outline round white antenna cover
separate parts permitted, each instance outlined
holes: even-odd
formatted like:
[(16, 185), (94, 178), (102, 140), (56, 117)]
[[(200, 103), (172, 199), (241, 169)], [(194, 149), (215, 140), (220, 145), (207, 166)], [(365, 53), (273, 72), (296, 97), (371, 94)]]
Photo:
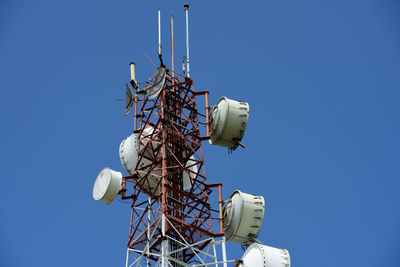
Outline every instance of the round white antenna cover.
[(247, 245), (253, 243), (256, 239), (260, 231), (264, 216), (265, 206), (265, 202), (263, 197), (244, 193), (238, 190), (231, 195), (231, 196), (223, 210), (223, 215), (224, 219), (223, 224), (226, 241), (229, 241)]
[(122, 164), (125, 170), (128, 174), (129, 175), (133, 175), (137, 172), (135, 170), (138, 158), (138, 139), (136, 134), (132, 134), (121, 142), (119, 150), (120, 158)]
[(93, 196), (94, 200), (101, 201), (108, 205), (114, 200), (118, 193), (122, 188), (122, 173), (114, 171), (109, 168), (104, 168), (99, 174), (94, 184), (93, 191)]
[[(146, 176), (147, 181), (143, 183), (142, 191), (150, 195), (150, 192), (158, 196), (160, 193), (159, 181), (161, 176), (161, 168), (157, 166), (151, 170), (150, 169), (154, 156), (153, 152), (159, 148), (159, 137), (156, 137), (154, 141), (149, 144), (148, 143), (158, 131), (158, 130), (151, 126), (146, 126), (140, 134), (132, 134), (121, 142), (119, 150), (120, 158), (122, 164), (126, 172), (131, 176), (137, 174), (138, 176), (134, 182), (142, 183), (145, 176)], [(190, 175), (185, 170), (183, 173), (183, 190), (187, 191), (191, 188), (194, 177), (195, 179), (198, 169), (193, 156), (187, 161), (186, 166), (189, 166)], [(143, 149), (147, 144), (147, 148), (145, 151), (141, 151), (142, 156), (139, 164), (137, 164), (139, 155), (138, 156), (139, 149)], [(160, 153), (155, 156), (160, 158)]]
[[(158, 131), (151, 126), (146, 126), (141, 133), (133, 134), (122, 141), (119, 149), (120, 159), (123, 166), (128, 175), (132, 176), (138, 174), (137, 179), (133, 182), (142, 182), (143, 177), (147, 175), (148, 182), (144, 182), (142, 190), (149, 195), (152, 192), (159, 196), (159, 190), (155, 190), (159, 182), (161, 175), (160, 167), (152, 168), (156, 170), (149, 170), (152, 163), (153, 156), (153, 150), (157, 150), (159, 146), (157, 142), (159, 138), (156, 137), (154, 142), (149, 142)], [(147, 148), (143, 151), (141, 151), (141, 159), (138, 165), (139, 155), (139, 150), (144, 150), (142, 149), (147, 146)], [(156, 157), (160, 157), (159, 153)]]
[(244, 135), (247, 125), (249, 114), (249, 107), (248, 103), (232, 100), (222, 96), (214, 107), (211, 112), (210, 119), (210, 144), (215, 145), (226, 147), (234, 151), (238, 146)]
[(239, 264), (239, 267), (290, 267), (290, 255), (288, 251), (284, 249), (275, 248), (260, 244), (254, 243), (248, 247), (244, 254), (242, 258), (242, 263)]
[[(152, 142), (147, 148), (142, 159), (140, 166), (136, 166), (138, 161), (139, 140), (138, 139), (139, 134), (132, 134), (123, 140), (120, 145), (119, 150), (120, 159), (123, 166), (128, 175), (132, 176), (132, 175), (136, 174), (136, 167), (142, 167), (150, 164), (150, 162), (147, 158), (152, 158), (152, 146), (154, 150), (159, 146), (156, 142)], [(150, 139), (150, 137), (154, 132), (154, 127), (148, 126), (143, 129), (141, 137), (140, 147), (143, 148), (149, 142), (145, 139)]]
[(190, 174), (187, 173), (189, 172), (184, 171), (183, 174), (183, 189), (184, 191), (188, 191), (192, 186), (192, 180), (196, 178), (196, 175), (198, 171), (198, 168), (193, 156), (192, 155), (188, 161), (187, 160), (186, 166), (189, 166)]

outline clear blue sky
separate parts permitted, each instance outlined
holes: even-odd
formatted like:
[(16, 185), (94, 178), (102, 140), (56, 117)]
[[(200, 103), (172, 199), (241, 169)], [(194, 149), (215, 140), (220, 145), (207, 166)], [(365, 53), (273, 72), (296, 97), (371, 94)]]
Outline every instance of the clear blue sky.
[[(206, 168), (209, 182), (224, 182), (223, 193), (225, 199), (236, 189), (265, 196), (266, 213), (259, 239), (265, 244), (289, 249), (294, 267), (378, 266), (394, 267), (399, 265), (400, 231), (400, 122), (400, 5), (398, 1), (345, 0), (331, 1), (310, 0), (300, 1), (189, 1), (190, 6), (192, 76), (197, 90), (211, 90), (210, 101), (214, 104), (222, 95), (250, 103), (250, 120), (243, 142), (248, 146), (229, 155), (225, 149), (204, 144)], [(0, 109), (1, 123), (0, 266), (24, 267), (29, 266), (124, 266), (129, 224), (129, 206), (117, 201), (108, 206), (93, 200), (91, 195), (92, 185), (99, 171), (106, 166), (122, 171), (118, 153), (119, 144), (132, 130), (134, 120), (123, 115), (124, 103), (115, 100), (124, 96), (124, 83), (129, 80), (129, 61), (137, 62), (137, 79), (144, 82), (152, 73), (153, 68), (143, 55), (144, 51), (156, 61), (156, 9), (162, 10), (165, 61), (169, 64), (169, 16), (172, 10), (175, 17), (176, 62), (179, 67), (184, 54), (184, 2), (150, 1), (12, 1), (2, 0), (0, 4), (0, 75), (1, 86)], [(229, 258), (240, 258), (243, 253), (239, 245), (231, 244), (228, 251)]]

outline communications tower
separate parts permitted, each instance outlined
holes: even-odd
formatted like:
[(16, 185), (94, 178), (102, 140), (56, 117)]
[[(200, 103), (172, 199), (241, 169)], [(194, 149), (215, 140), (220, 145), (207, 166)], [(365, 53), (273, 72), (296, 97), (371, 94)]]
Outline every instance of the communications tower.
[[(131, 213), (126, 260), (126, 266), (177, 266), (227, 266), (234, 263), (238, 266), (247, 266), (243, 261), (227, 258), (225, 244), (227, 238), (235, 242), (249, 245), (255, 242), (264, 216), (264, 201), (262, 197), (245, 194), (237, 190), (229, 201), (222, 201), (222, 183), (207, 183), (202, 147), (202, 141), (208, 141), (212, 144), (226, 147), (232, 151), (239, 146), (244, 146), (241, 142), (246, 128), (249, 111), (248, 104), (223, 97), (215, 106), (210, 107), (208, 101), (209, 91), (196, 91), (190, 77), (189, 54), (188, 5), (185, 5), (186, 21), (186, 58), (184, 62), (184, 75), (174, 71), (173, 19), (171, 16), (171, 26), (172, 68), (167, 67), (162, 58), (161, 47), (160, 12), (158, 12), (159, 32), (159, 45), (158, 54), (160, 62), (154, 74), (145, 85), (139, 85), (135, 76), (135, 64), (130, 62), (131, 78), (126, 90), (126, 115), (133, 109), (134, 122), (132, 134), (122, 141), (119, 151), (122, 165), (128, 175), (106, 168), (101, 171), (96, 180), (93, 190), (93, 198), (109, 205), (118, 194), (122, 199), (131, 201)], [(198, 110), (198, 101), (204, 101), (205, 110)], [(250, 216), (240, 224), (242, 214)]]

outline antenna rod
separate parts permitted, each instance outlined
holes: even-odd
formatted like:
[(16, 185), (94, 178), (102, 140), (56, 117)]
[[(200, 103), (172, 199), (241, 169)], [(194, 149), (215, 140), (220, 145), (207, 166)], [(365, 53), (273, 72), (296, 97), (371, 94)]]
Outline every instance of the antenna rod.
[(189, 57), (189, 27), (188, 16), (188, 12), (189, 4), (185, 4), (184, 6), (186, 15), (186, 76), (190, 78)]
[(161, 17), (160, 10), (158, 10), (158, 53), (160, 57), (161, 55), (161, 28)]
[(174, 77), (174, 20), (172, 12), (171, 15), (171, 53), (172, 69), (172, 77)]
[(130, 66), (131, 78), (130, 83), (135, 90), (138, 90), (139, 89), (139, 85), (136, 80), (135, 75), (135, 64), (134, 62), (130, 62)]
[(134, 62), (130, 62), (131, 79), (131, 80), (136, 81), (135, 76), (135, 64)]
[(161, 14), (159, 9), (158, 12), (158, 53), (160, 61), (161, 66), (165, 65), (163, 64), (161, 48), (162, 48), (161, 43)]

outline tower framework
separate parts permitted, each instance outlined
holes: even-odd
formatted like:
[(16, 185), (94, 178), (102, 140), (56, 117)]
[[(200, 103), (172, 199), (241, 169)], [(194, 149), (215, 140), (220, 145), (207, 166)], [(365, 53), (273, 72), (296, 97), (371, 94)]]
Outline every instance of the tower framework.
[[(221, 190), (222, 184), (207, 184), (201, 142), (209, 139), (208, 91), (195, 92), (192, 80), (165, 67), (160, 67), (165, 69), (165, 81), (157, 95), (136, 95), (134, 99), (134, 132), (138, 137), (138, 157), (134, 175), (123, 178), (123, 187), (122, 198), (132, 200), (131, 216), (127, 255), (126, 266), (208, 266), (222, 263), (225, 267), (227, 263), (222, 220), (222, 195)], [(201, 114), (197, 109), (196, 100), (200, 96), (204, 96), (205, 102), (205, 114)], [(212, 207), (210, 197), (213, 191), (217, 191), (219, 204), (216, 208)], [(206, 135), (202, 138), (200, 128), (206, 126)]]

